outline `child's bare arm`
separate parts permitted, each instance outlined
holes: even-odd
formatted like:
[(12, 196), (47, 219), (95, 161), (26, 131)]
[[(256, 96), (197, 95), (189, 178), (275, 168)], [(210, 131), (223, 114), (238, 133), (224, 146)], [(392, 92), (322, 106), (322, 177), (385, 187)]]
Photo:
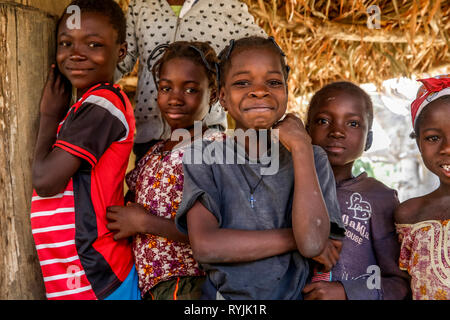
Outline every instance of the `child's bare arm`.
[(321, 253), (321, 254), (317, 256), (312, 258), (314, 261), (318, 262), (321, 266), (318, 271), (323, 272), (329, 272), (338, 261), (342, 247), (342, 241), (328, 238), (325, 248)]
[(279, 129), (279, 134), (280, 142), (291, 152), (293, 161), (295, 182), (294, 183), (294, 194), (292, 214), (292, 222), (294, 235), (298, 249), (302, 255), (309, 258), (317, 256), (323, 251), (330, 232), (330, 222), (327, 210), (322, 194), (315, 169), (313, 149), (311, 144), (311, 140), (306, 131), (300, 119), (289, 113), (285, 119), (278, 124), (276, 129)]
[(44, 88), (40, 104), (40, 123), (38, 136), (36, 145), (32, 171), (33, 175), (33, 186), (39, 196), (52, 196), (62, 191), (70, 179), (79, 167), (81, 163), (80, 159), (58, 148), (53, 149), (52, 147), (56, 139), (57, 128), (64, 115), (67, 111), (70, 101), (71, 91), (65, 79), (53, 65), (48, 76), (47, 82)]
[[(39, 196), (46, 197), (55, 195), (61, 192), (78, 169), (81, 163), (80, 159), (61, 149), (56, 149), (49, 151), (54, 141), (51, 142), (48, 140), (37, 144), (36, 147), (35, 156), (33, 164), (33, 186)], [(42, 119), (40, 123), (46, 123)], [(46, 125), (46, 127), (50, 127), (50, 125)]]
[(407, 272), (401, 270), (399, 266), (400, 246), (394, 222), (395, 215), (400, 207), (397, 194), (393, 192), (392, 200), (385, 198), (385, 206), (381, 212), (377, 215), (373, 214), (371, 219), (372, 237), (372, 243), (376, 259), (380, 272), (380, 281), (382, 298), (388, 300), (398, 300), (407, 298), (410, 293), (410, 285), (409, 287), (410, 278)]
[(256, 231), (252, 230), (241, 230), (220, 228), (216, 217), (204, 206), (197, 200), (187, 214), (187, 223), (189, 232), (189, 236), (195, 259), (201, 263), (233, 263), (254, 261), (282, 254), (296, 249), (295, 240), (292, 233), (292, 229), (277, 229)]
[(302, 291), (304, 300), (347, 300), (348, 298), (346, 295), (345, 289), (341, 283), (337, 281), (327, 282), (329, 281), (320, 281), (312, 283), (306, 284)]
[(115, 232), (114, 239), (118, 240), (139, 234), (151, 234), (163, 237), (168, 239), (185, 243), (189, 243), (189, 239), (188, 236), (178, 231), (173, 220), (160, 217), (149, 214), (143, 206), (135, 203), (130, 203), (126, 206), (112, 206), (107, 208), (107, 219), (111, 222), (107, 224), (107, 228), (112, 231)]

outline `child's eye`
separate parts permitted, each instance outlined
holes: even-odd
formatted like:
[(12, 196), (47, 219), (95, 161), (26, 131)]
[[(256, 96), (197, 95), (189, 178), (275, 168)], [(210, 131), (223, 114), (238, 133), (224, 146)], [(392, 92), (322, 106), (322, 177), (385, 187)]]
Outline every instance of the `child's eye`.
[(268, 83), (270, 86), (279, 86), (283, 85), (283, 82), (279, 80), (269, 80)]
[(324, 125), (329, 123), (329, 120), (324, 118), (318, 118), (316, 121), (317, 124), (320, 125)]
[(249, 81), (245, 80), (237, 80), (239, 81), (235, 81), (232, 85), (232, 86), (236, 86), (240, 87), (247, 86), (249, 83)]
[(61, 41), (60, 40), (59, 45), (63, 47), (67, 47), (70, 46), (71, 43), (68, 41)]
[(429, 136), (425, 137), (426, 140), (430, 142), (436, 142), (440, 140), (440, 137), (436, 135), (431, 135), (433, 136)]
[(197, 89), (193, 88), (186, 88), (185, 92), (189, 94), (190, 93), (196, 93), (197, 91)]
[(95, 48), (103, 46), (99, 43), (95, 42), (91, 42), (90, 44), (89, 42), (89, 47), (91, 48)]
[(166, 93), (170, 91), (170, 87), (166, 86), (160, 86), (159, 89), (160, 91)]
[(357, 121), (349, 121), (348, 125), (351, 127), (352, 127), (356, 128), (360, 126), (359, 122)]

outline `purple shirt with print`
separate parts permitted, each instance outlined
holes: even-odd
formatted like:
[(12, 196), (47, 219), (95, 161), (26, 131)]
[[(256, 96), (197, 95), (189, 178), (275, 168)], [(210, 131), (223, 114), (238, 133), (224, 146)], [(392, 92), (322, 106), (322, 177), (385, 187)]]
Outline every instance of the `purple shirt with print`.
[(399, 251), (399, 245), (395, 229), (393, 214), (399, 203), (396, 191), (387, 187), (375, 179), (368, 177), (365, 172), (357, 177), (343, 181), (337, 185), (337, 194), (342, 216), (346, 229), (346, 234), (339, 260), (332, 270), (332, 281), (338, 281), (342, 283), (345, 289), (348, 299), (355, 300), (403, 299), (409, 295), (409, 288), (408, 275), (399, 269), (398, 265)]

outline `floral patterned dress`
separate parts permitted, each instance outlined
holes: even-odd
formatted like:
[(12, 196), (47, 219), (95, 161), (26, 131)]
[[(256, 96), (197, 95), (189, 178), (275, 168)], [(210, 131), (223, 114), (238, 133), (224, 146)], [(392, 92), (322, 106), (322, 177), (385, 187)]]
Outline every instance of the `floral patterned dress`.
[(401, 242), (401, 249), (399, 261), (400, 269), (405, 270), (411, 275), (411, 287), (414, 300), (450, 300), (450, 232), (449, 234), (450, 219), (442, 221), (438, 220), (428, 220), (413, 224), (396, 224), (397, 231)]
[[(182, 198), (183, 184), (183, 174), (182, 159), (185, 148), (180, 148), (169, 151), (161, 152), (165, 143), (159, 142), (153, 146), (145, 156), (140, 160), (135, 169), (127, 175), (126, 180), (130, 190), (135, 193), (136, 197), (135, 201), (145, 207), (150, 214), (168, 219), (174, 220), (177, 210)], [(204, 275), (194, 258), (190, 245), (151, 234), (139, 234), (134, 238), (132, 247), (139, 278), (139, 286), (143, 295), (160, 282), (168, 280), (174, 277), (187, 276), (200, 276)]]

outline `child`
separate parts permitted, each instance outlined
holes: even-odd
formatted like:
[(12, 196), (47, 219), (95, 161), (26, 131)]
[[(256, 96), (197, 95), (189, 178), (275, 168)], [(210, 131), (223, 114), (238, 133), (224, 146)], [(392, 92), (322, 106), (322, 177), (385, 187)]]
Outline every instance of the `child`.
[[(159, 44), (166, 44), (176, 41), (204, 41), (209, 43), (217, 53), (224, 48), (229, 41), (234, 38), (252, 35), (265, 35), (265, 31), (256, 24), (252, 15), (248, 12), (247, 5), (237, 0), (218, 1), (214, 0), (166, 0), (154, 1), (130, 0), (127, 15), (127, 41), (129, 46), (127, 55), (123, 62), (118, 65), (118, 77), (133, 70), (135, 63), (139, 58), (138, 79), (136, 94), (136, 104), (135, 111), (137, 131), (134, 150), (137, 159), (141, 158), (157, 140), (168, 138), (170, 134), (170, 128), (161, 116), (160, 111), (156, 102), (157, 90), (150, 71), (156, 60), (149, 59), (151, 53)], [(204, 120), (207, 125), (226, 128), (226, 115), (219, 104), (215, 104)]]
[(449, 230), (450, 222), (450, 93), (450, 75), (420, 80), (423, 84), (419, 90), (417, 98), (411, 105), (412, 120), (415, 138), (425, 166), (433, 173), (437, 175), (440, 181), (439, 187), (432, 192), (423, 196), (410, 199), (402, 203), (395, 212), (395, 221), (401, 244), (400, 258), (399, 262), (401, 270), (406, 270), (411, 276), (412, 297), (416, 300), (450, 300), (450, 234)]
[(340, 254), (336, 254), (335, 243), (329, 243), (325, 252), (315, 259), (326, 266), (328, 270), (335, 264), (331, 272), (331, 280), (314, 282), (304, 287), (305, 299), (362, 299), (366, 300), (379, 299), (403, 299), (408, 293), (407, 275), (398, 269), (397, 262), (399, 250), (393, 219), (393, 213), (398, 204), (397, 192), (363, 173), (355, 177), (351, 174), (354, 161), (360, 157), (364, 151), (368, 150), (372, 142), (373, 109), (371, 99), (362, 89), (350, 82), (336, 82), (325, 86), (313, 96), (308, 112), (307, 129), (311, 136), (313, 144), (321, 146), (327, 153), (336, 181), (336, 188), (343, 221), (347, 229)]
[[(197, 158), (192, 165), (185, 154), (183, 166), (185, 176), (183, 199), (176, 217), (177, 227), (189, 235), (195, 257), (207, 274), (202, 299), (301, 299), (301, 291), (308, 275), (308, 265), (305, 257), (312, 257), (321, 252), (330, 232), (339, 235), (343, 235), (343, 227), (339, 213), (333, 176), (324, 152), (318, 147), (313, 148), (300, 120), (290, 114), (276, 126), (282, 143), (270, 147), (271, 161), (279, 161), (279, 170), (271, 175), (262, 175), (261, 171), (266, 165), (258, 161), (247, 161), (243, 164), (238, 164), (227, 156), (226, 165), (215, 162), (221, 157), (220, 150), (235, 157), (242, 149), (246, 160), (253, 158), (250, 149), (263, 143), (268, 130), (284, 115), (287, 105), (287, 81), (288, 71), (282, 51), (271, 38), (250, 37), (233, 41), (220, 55), (220, 102), (236, 122), (236, 133), (254, 134), (257, 140), (253, 146), (248, 139), (235, 144), (232, 134), (221, 141), (204, 139), (200, 145), (193, 144), (190, 149), (194, 154), (203, 148), (203, 163), (197, 164)], [(215, 155), (207, 153), (213, 149), (217, 151)]]
[[(111, 85), (117, 63), (126, 56), (125, 27), (125, 18), (119, 6), (113, 0), (76, 0), (71, 3), (81, 9), (80, 25), (73, 27), (68, 21), (72, 16), (64, 13), (57, 26), (57, 50), (56, 55), (57, 67), (52, 66), (40, 103), (40, 124), (33, 165), (33, 185), (34, 189), (31, 212), (31, 226), (44, 278), (47, 299), (140, 299), (137, 283), (137, 274), (133, 264), (131, 247), (127, 240), (114, 241), (113, 236), (106, 228), (106, 206), (123, 204), (123, 181), (132, 147), (134, 131), (134, 121), (132, 107), (125, 94), (116, 86)], [(71, 92), (68, 80), (77, 90), (77, 102), (69, 109)]]
[[(173, 221), (183, 193), (183, 175), (182, 160), (184, 151), (188, 144), (176, 147), (176, 138), (156, 143), (139, 162), (136, 168), (127, 175), (127, 183), (134, 196), (132, 200), (139, 204), (125, 207), (108, 207), (108, 218), (112, 221), (107, 227), (116, 232), (115, 239), (121, 239), (134, 235), (133, 248), (136, 265), (139, 276), (139, 285), (144, 299), (168, 299), (172, 300), (199, 299), (201, 292), (201, 286), (206, 278), (193, 257), (188, 237), (177, 230)], [(207, 43), (197, 42), (175, 42), (167, 46), (164, 56), (154, 65), (153, 74), (158, 81), (158, 105), (164, 118), (170, 124), (172, 131), (183, 128), (190, 131), (189, 137), (194, 136), (194, 121), (199, 121), (200, 126), (210, 107), (217, 99), (216, 63), (217, 59), (215, 52)]]

